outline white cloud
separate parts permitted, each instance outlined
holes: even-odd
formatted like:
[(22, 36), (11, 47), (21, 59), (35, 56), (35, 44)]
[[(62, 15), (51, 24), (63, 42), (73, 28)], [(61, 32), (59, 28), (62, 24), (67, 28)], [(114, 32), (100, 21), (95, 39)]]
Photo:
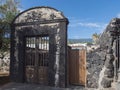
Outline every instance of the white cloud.
[(75, 22), (77, 23), (73, 22), (75, 23), (71, 23), (70, 22), (69, 27), (80, 27), (93, 28), (101, 28), (106, 27), (107, 24), (105, 23), (99, 23), (87, 22)]
[(95, 23), (80, 23), (82, 22), (78, 23), (78, 25), (85, 27), (92, 27), (99, 28), (101, 26), (99, 24)]
[(119, 14), (118, 12), (117, 17), (120, 18), (120, 13)]
[(91, 22), (96, 19), (92, 18), (80, 19), (73, 17), (69, 17), (69, 23), (70, 21), (69, 25), (69, 29), (70, 27), (72, 31), (72, 28), (74, 31), (74, 28), (79, 28), (83, 29), (83, 28), (87, 30), (96, 30), (102, 33), (106, 27), (107, 25), (107, 23), (99, 22)]

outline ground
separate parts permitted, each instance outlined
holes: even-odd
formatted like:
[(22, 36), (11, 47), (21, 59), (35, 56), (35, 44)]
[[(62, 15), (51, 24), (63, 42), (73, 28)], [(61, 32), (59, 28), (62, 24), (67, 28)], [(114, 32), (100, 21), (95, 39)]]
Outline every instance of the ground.
[(30, 84), (16, 83), (9, 83), (5, 85), (0, 88), (0, 90), (87, 90), (87, 89), (81, 86), (72, 87), (68, 88), (58, 88), (46, 86), (42, 86), (34, 84)]
[[(9, 77), (10, 76), (2, 76), (4, 77), (0, 77), (0, 90), (98, 90), (100, 89), (90, 88), (86, 88), (82, 86), (71, 86), (67, 88), (59, 88), (46, 86), (42, 86), (37, 84), (33, 84), (21, 83), (16, 83), (10, 82)], [(116, 89), (115, 88), (103, 89), (102, 90), (120, 90), (120, 83), (116, 83), (118, 84), (115, 84)]]
[[(100, 90), (100, 89), (95, 89), (91, 88), (87, 89), (89, 88), (85, 88), (81, 86), (72, 86), (68, 88), (58, 88), (46, 86), (42, 86), (34, 84), (30, 84), (20, 83), (10, 83), (6, 84), (0, 87), (0, 90)], [(116, 89), (114, 88), (102, 89), (101, 90), (120, 90), (120, 83), (116, 84)]]

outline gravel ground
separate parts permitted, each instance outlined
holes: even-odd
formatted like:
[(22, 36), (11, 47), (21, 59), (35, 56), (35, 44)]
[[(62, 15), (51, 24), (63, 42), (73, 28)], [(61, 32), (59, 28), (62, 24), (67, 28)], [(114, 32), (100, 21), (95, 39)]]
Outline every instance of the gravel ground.
[(1, 87), (0, 90), (87, 90), (87, 89), (81, 86), (72, 86), (69, 88), (58, 88), (46, 86), (42, 86), (34, 84), (29, 84), (15, 83), (10, 83), (8, 84), (7, 84)]
[(46, 86), (42, 86), (34, 84), (30, 84), (16, 83), (10, 83), (5, 85), (1, 87), (0, 86), (0, 90), (120, 90), (120, 83), (116, 84), (116, 88), (112, 88), (102, 89), (88, 88), (84, 88), (83, 86), (72, 86), (68, 88), (58, 88)]

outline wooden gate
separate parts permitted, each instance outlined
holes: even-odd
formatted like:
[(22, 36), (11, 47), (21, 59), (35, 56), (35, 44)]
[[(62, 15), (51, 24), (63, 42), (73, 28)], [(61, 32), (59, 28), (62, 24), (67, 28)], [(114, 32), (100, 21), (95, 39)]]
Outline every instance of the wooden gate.
[(49, 37), (45, 36), (40, 37), (36, 36), (38, 37), (26, 37), (26, 42), (25, 57), (25, 81), (29, 83), (37, 83), (47, 85), (48, 83), (48, 70), (47, 72), (48, 66), (49, 50)]
[(75, 50), (77, 49), (73, 50), (75, 49), (69, 51), (69, 83), (75, 85), (84, 85), (85, 87), (86, 83), (86, 50), (85, 49), (81, 50)]

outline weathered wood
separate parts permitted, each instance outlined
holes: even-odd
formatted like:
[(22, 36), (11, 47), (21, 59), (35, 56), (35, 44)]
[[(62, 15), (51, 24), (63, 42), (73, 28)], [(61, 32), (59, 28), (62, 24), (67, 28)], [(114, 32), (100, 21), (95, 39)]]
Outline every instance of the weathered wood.
[(26, 51), (25, 49), (26, 53), (25, 52), (26, 57), (25, 60), (26, 62), (25, 69), (26, 67), (25, 71), (26, 75), (25, 73), (26, 82), (31, 83), (39, 83), (45, 85), (49, 84), (48, 83), (48, 74), (47, 76), (48, 72), (48, 65), (47, 65), (49, 57), (48, 58), (49, 48), (46, 48), (49, 43), (49, 38), (45, 37), (40, 37), (36, 36), (38, 37), (26, 37)]
[(70, 53), (69, 57), (70, 55), (69, 62), (69, 78), (70, 84), (80, 85), (84, 85), (85, 87), (86, 83), (86, 51), (84, 50), (70, 50), (70, 51), (69, 55)]

